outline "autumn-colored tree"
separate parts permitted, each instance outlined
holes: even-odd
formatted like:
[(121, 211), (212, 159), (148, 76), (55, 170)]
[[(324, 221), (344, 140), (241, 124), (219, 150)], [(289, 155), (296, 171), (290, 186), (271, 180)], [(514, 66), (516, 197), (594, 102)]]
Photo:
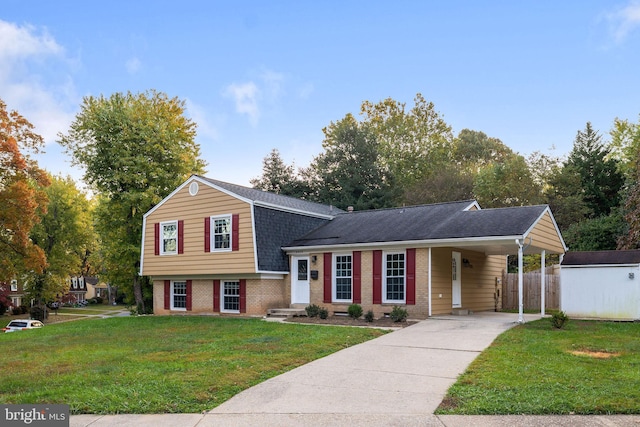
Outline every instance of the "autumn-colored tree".
[(185, 102), (159, 92), (149, 91), (141, 94), (117, 93), (108, 98), (91, 96), (84, 98), (81, 108), (66, 135), (60, 135), (60, 143), (71, 156), (74, 163), (83, 166), (85, 170), (84, 179), (101, 198), (96, 214), (96, 226), (102, 245), (109, 249), (103, 252), (105, 269), (101, 277), (125, 291), (140, 312), (151, 311), (152, 299), (144, 299), (143, 284), (149, 280), (139, 277), (140, 246), (142, 231), (142, 216), (165, 197), (189, 176), (203, 172), (204, 162), (199, 158), (200, 148), (195, 141), (196, 123), (184, 116)]
[(29, 271), (42, 271), (46, 264), (44, 252), (30, 240), (29, 235), (33, 227), (39, 221), (38, 211), (46, 209), (46, 196), (42, 190), (49, 182), (46, 174), (29, 155), (40, 152), (44, 144), (42, 137), (34, 132), (34, 126), (16, 111), (7, 111), (6, 104), (0, 98), (0, 282), (7, 282)]

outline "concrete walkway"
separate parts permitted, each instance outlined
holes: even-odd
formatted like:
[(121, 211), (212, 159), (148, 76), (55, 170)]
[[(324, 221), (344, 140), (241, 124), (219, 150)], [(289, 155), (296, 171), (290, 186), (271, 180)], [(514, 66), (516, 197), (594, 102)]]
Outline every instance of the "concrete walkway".
[[(373, 340), (348, 348), (273, 378), (244, 391), (207, 413), (200, 414), (118, 415), (80, 415), (71, 417), (71, 427), (145, 426), (299, 426), (457, 426), (568, 425), (593, 426), (640, 425), (640, 416), (594, 417), (535, 417), (515, 416), (499, 417), (477, 416), (439, 416), (433, 415), (449, 387), (477, 355), (488, 346), (502, 332), (515, 325), (518, 315), (498, 313), (480, 313), (470, 316), (439, 316), (393, 332)], [(540, 316), (528, 316), (529, 321)]]

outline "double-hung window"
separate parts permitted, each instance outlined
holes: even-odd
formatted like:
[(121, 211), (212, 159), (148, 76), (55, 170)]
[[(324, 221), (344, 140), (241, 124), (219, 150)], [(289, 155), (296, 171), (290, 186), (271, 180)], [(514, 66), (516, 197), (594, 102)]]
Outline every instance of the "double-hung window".
[(240, 313), (240, 285), (239, 281), (224, 281), (222, 284), (222, 304), (221, 311), (225, 312)]
[(14, 292), (18, 291), (18, 287), (17, 280), (11, 280), (10, 285), (10, 290)]
[(386, 253), (384, 260), (384, 288), (383, 293), (384, 297), (383, 302), (391, 302), (404, 303), (406, 300), (405, 275), (406, 269), (404, 252), (400, 252), (396, 253)]
[(187, 289), (187, 285), (185, 281), (173, 281), (171, 284), (171, 310), (186, 310)]
[(352, 254), (336, 254), (334, 257), (334, 291), (333, 293), (334, 301), (339, 302), (352, 302)]
[(169, 222), (164, 222), (160, 224), (161, 240), (161, 255), (178, 254), (178, 221), (171, 221)]
[(215, 216), (211, 217), (211, 251), (229, 251), (233, 248), (231, 247), (232, 229), (232, 215), (225, 215), (223, 216)]

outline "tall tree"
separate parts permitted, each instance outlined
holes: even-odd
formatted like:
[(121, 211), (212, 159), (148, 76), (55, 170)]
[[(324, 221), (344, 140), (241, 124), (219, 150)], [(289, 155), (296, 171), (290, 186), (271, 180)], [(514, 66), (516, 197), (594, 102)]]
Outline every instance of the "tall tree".
[(477, 175), (474, 184), (474, 192), (480, 205), (488, 208), (493, 207), (520, 206), (541, 203), (541, 189), (535, 182), (524, 157), (517, 154), (512, 154), (499, 163), (492, 163), (482, 168)]
[(262, 176), (250, 180), (251, 184), (254, 188), (279, 194), (297, 197), (304, 197), (303, 185), (296, 175), (294, 166), (286, 164), (282, 158), (279, 151), (274, 148), (263, 160)]
[(58, 294), (64, 294), (69, 276), (84, 274), (82, 270), (86, 260), (87, 254), (95, 251), (96, 241), (92, 221), (93, 221), (90, 202), (86, 197), (77, 187), (71, 177), (50, 177), (51, 183), (45, 190), (49, 200), (46, 213), (42, 215), (40, 222), (34, 227), (31, 233), (31, 240), (42, 248), (47, 258), (48, 264), (41, 273), (35, 273), (31, 275), (29, 291), (31, 297), (39, 301), (52, 299)]
[(614, 120), (614, 124), (610, 132), (611, 140), (610, 148), (612, 152), (610, 157), (619, 160), (619, 168), (623, 175), (629, 179), (633, 179), (636, 173), (638, 166), (638, 161), (640, 150), (640, 115), (638, 123), (633, 123), (628, 120), (624, 120), (617, 118)]
[(513, 151), (503, 143), (500, 139), (487, 136), (484, 132), (467, 129), (462, 129), (454, 141), (454, 148), (453, 155), (454, 161), (464, 168), (477, 172), (479, 169), (488, 164), (505, 160), (513, 154)]
[(194, 173), (202, 173), (205, 163), (199, 159), (200, 147), (195, 141), (196, 124), (184, 116), (184, 102), (156, 91), (149, 91), (141, 94), (117, 93), (108, 98), (88, 96), (84, 98), (81, 108), (66, 135), (61, 134), (59, 142), (71, 156), (74, 163), (83, 166), (85, 170), (84, 179), (102, 198), (103, 208), (97, 211), (97, 228), (103, 245), (121, 250), (106, 251), (105, 264), (111, 266), (104, 273), (105, 278), (134, 296), (135, 303), (139, 312), (148, 312), (151, 301), (145, 303), (142, 285), (148, 281), (138, 276), (143, 215), (189, 176)]
[(609, 158), (610, 150), (602, 141), (601, 135), (591, 127), (591, 123), (587, 122), (584, 130), (577, 133), (573, 148), (567, 159), (566, 165), (575, 169), (580, 176), (583, 199), (591, 213), (590, 217), (595, 218), (605, 215), (609, 215), (612, 209), (620, 206), (620, 192), (624, 183), (624, 178), (618, 170), (618, 161)]
[(410, 187), (451, 163), (451, 154), (453, 150), (453, 135), (450, 127), (435, 109), (434, 103), (426, 101), (419, 92), (414, 99), (414, 106), (406, 112), (406, 104), (388, 98), (375, 104), (368, 101), (362, 102), (361, 111), (365, 123), (370, 124), (379, 144), (380, 159), (384, 165), (395, 178), (398, 185), (403, 188)]
[(16, 111), (7, 111), (5, 102), (0, 99), (0, 282), (8, 282), (27, 271), (42, 271), (46, 264), (46, 258), (43, 251), (29, 239), (29, 234), (39, 219), (38, 211), (46, 209), (46, 195), (42, 190), (49, 182), (46, 174), (29, 155), (40, 151), (44, 144), (42, 137), (34, 132), (33, 125)]
[(591, 217), (592, 211), (583, 198), (582, 182), (580, 174), (576, 167), (569, 165), (555, 167), (548, 178), (547, 183), (548, 184), (544, 191), (544, 195), (553, 213), (557, 223), (562, 231), (567, 230), (571, 225), (579, 223), (587, 218)]
[(359, 123), (351, 114), (347, 114), (343, 119), (331, 124), (323, 129), (325, 137), (323, 143), (324, 152), (315, 158), (311, 166), (311, 171), (318, 201), (332, 204), (340, 208), (345, 209), (350, 206), (358, 210), (388, 207), (394, 204), (395, 195), (392, 175), (386, 169), (380, 160), (379, 146), (376, 134), (369, 123)]

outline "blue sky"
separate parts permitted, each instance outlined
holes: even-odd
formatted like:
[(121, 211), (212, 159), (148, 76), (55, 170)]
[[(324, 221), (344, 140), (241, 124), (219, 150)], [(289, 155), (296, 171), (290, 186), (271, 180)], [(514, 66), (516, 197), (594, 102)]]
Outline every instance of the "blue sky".
[(588, 121), (607, 138), (615, 117), (637, 122), (640, 114), (640, 0), (529, 1), (201, 1), (127, 1), (3, 0), (0, 10), (0, 98), (31, 121), (47, 143), (46, 154), (37, 158), (41, 166), (54, 173), (70, 174), (78, 180), (82, 174), (56, 144), (56, 134), (66, 132), (85, 96), (154, 89), (186, 101), (188, 116), (198, 123), (198, 137), (209, 177), (245, 185), (261, 174), (262, 159), (276, 147), (286, 162), (305, 167), (322, 149), (322, 128), (350, 113), (357, 114), (363, 100), (375, 102), (390, 97), (411, 106), (417, 92), (433, 103), (455, 134), (465, 128), (486, 132), (525, 156), (536, 150), (560, 156), (569, 152), (576, 134)]

